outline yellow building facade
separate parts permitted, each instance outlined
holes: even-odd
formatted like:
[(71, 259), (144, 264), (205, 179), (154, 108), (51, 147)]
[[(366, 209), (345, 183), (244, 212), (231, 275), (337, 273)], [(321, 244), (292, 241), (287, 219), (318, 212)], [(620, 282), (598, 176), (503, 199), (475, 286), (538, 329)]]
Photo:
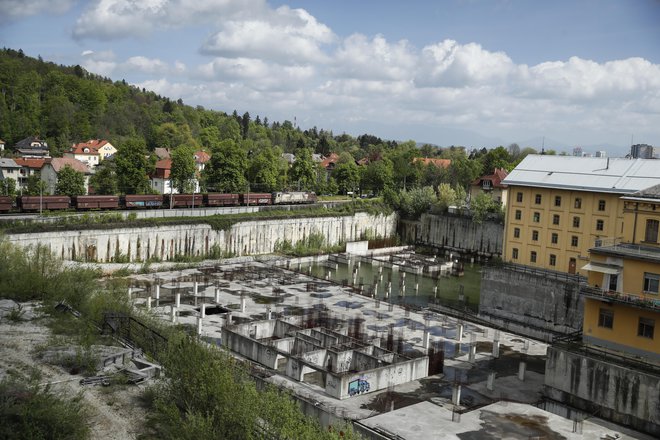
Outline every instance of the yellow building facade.
[(511, 262), (570, 273), (578, 273), (586, 275), (580, 268), (588, 261), (588, 251), (599, 240), (605, 237), (620, 237), (623, 232), (623, 205), (620, 194), (613, 194), (585, 191), (510, 185), (506, 210), (506, 218), (504, 259)]
[(589, 262), (589, 250), (604, 239), (622, 239), (627, 232), (624, 220), (624, 201), (620, 198), (660, 183), (660, 162), (654, 160), (593, 158), (562, 156), (529, 155), (501, 182), (507, 186), (507, 199), (502, 258), (508, 262), (586, 276), (588, 272), (581, 268)]
[(588, 273), (588, 286), (580, 290), (585, 298), (584, 309), (583, 340), (588, 343), (642, 357), (660, 363), (660, 329), (656, 328), (660, 323), (660, 185), (621, 198), (624, 227), (622, 239), (604, 240), (590, 250), (590, 262), (584, 268)]

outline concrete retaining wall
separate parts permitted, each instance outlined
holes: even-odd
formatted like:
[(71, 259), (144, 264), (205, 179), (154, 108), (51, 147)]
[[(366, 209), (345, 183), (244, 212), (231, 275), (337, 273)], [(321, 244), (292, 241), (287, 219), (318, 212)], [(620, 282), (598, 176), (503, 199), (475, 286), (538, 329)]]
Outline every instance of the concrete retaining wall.
[(503, 224), (485, 220), (481, 223), (474, 223), (470, 217), (448, 215), (423, 214), (420, 220), (416, 222), (401, 220), (399, 230), (403, 242), (418, 243), (464, 253), (490, 257), (501, 256), (503, 244)]
[(364, 233), (372, 232), (386, 238), (396, 234), (397, 214), (385, 216), (357, 213), (352, 216), (249, 221), (234, 224), (229, 231), (215, 231), (207, 224), (191, 225), (175, 225), (145, 228), (101, 229), (97, 230), (67, 231), (7, 235), (9, 241), (22, 246), (45, 244), (56, 254), (67, 260), (109, 262), (114, 260), (129, 261), (142, 261), (150, 258), (170, 261), (177, 256), (204, 256), (214, 249), (233, 256), (266, 254), (273, 253), (276, 242), (287, 240), (294, 245), (312, 234), (319, 233), (324, 236), (328, 245), (335, 245), (343, 242), (359, 240)]
[(545, 374), (545, 393), (550, 398), (570, 405), (601, 418), (607, 419), (660, 437), (660, 373), (651, 371), (645, 371), (616, 364), (606, 360), (591, 357), (554, 346), (549, 348)]
[(511, 331), (547, 341), (551, 340), (554, 335), (573, 332), (582, 328), (583, 314), (583, 299), (579, 294), (579, 283), (567, 276), (553, 276), (553, 272), (514, 270), (504, 265), (504, 267), (483, 267), (480, 293), (479, 312), (480, 316)]

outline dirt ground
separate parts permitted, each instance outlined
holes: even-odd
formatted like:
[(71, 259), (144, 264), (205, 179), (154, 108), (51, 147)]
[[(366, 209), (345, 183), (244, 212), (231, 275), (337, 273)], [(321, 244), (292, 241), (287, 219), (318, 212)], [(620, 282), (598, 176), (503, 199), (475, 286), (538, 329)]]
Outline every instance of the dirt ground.
[(36, 303), (22, 303), (22, 316), (20, 320), (10, 319), (8, 312), (8, 301), (2, 300), (4, 307), (0, 307), (0, 380), (9, 374), (21, 377), (38, 377), (38, 383), (44, 387), (50, 384), (50, 388), (55, 394), (72, 397), (81, 392), (90, 414), (91, 439), (127, 440), (136, 439), (141, 432), (147, 412), (140, 404), (139, 395), (145, 385), (124, 385), (116, 384), (105, 387), (78, 384), (83, 375), (73, 375), (62, 367), (46, 364), (38, 360), (37, 349), (47, 343), (52, 336), (47, 324), (47, 319), (39, 314)]

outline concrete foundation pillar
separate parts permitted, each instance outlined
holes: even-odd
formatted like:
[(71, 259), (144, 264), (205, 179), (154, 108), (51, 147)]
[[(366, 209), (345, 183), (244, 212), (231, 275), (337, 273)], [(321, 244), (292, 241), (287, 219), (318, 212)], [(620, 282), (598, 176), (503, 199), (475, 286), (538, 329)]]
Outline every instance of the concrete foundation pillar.
[(486, 385), (487, 390), (492, 391), (493, 391), (494, 387), (494, 381), (496, 373), (495, 372), (491, 372), (488, 374), (487, 383), (487, 387)]
[(499, 354), (500, 342), (498, 341), (494, 341), (493, 343), (492, 356), (495, 358), (499, 358)]
[(406, 288), (405, 285), (405, 281), (402, 285), (401, 289), (400, 296), (405, 296), (405, 292)]
[(201, 317), (197, 317), (197, 335), (201, 337), (203, 325), (203, 318)]
[(522, 361), (521, 361), (519, 365), (518, 378), (520, 381), (524, 381), (525, 377), (526, 369), (526, 362)]
[(455, 384), (452, 393), (452, 403), (455, 405), (460, 405), (461, 389), (461, 385), (459, 384)]
[(267, 318), (268, 320), (272, 319), (272, 311), (270, 307), (268, 308), (267, 309)]
[(170, 314), (170, 318), (172, 323), (176, 323), (176, 310), (177, 310), (175, 306), (173, 304), (171, 307)]
[(476, 357), (476, 345), (472, 345), (470, 346), (469, 355), (469, 362), (474, 362)]
[(434, 298), (437, 298), (437, 293), (438, 287), (436, 286), (438, 285), (434, 286), (433, 290)]
[(196, 298), (198, 294), (198, 283), (196, 280), (193, 285), (193, 294)]
[(132, 298), (132, 287), (128, 287), (127, 295), (129, 300), (133, 299)]
[(246, 305), (246, 301), (245, 297), (242, 297), (241, 300), (241, 312), (244, 313), (245, 313)]
[(204, 302), (201, 306), (200, 312), (200, 316), (203, 318), (207, 317), (206, 316), (206, 305)]
[(426, 330), (424, 331), (423, 340), (423, 348), (428, 349), (430, 344), (430, 333)]
[(419, 283), (416, 283), (415, 286), (415, 294), (417, 295), (419, 288)]
[(179, 293), (178, 292), (175, 296), (175, 307), (178, 309), (180, 306), (181, 294)]
[(214, 291), (215, 296), (214, 301), (217, 305), (218, 304), (220, 303), (220, 289), (219, 287), (215, 287), (215, 293)]
[(157, 302), (160, 298), (160, 285), (158, 284), (156, 284), (155, 289), (155, 298)]
[(150, 297), (148, 297), (146, 302), (146, 306), (147, 310), (150, 310), (152, 305), (152, 298)]
[(226, 325), (231, 325), (232, 323), (232, 316), (231, 312), (227, 312), (226, 315)]
[(458, 324), (457, 329), (457, 340), (458, 342), (462, 342), (463, 336), (464, 327), (463, 324)]

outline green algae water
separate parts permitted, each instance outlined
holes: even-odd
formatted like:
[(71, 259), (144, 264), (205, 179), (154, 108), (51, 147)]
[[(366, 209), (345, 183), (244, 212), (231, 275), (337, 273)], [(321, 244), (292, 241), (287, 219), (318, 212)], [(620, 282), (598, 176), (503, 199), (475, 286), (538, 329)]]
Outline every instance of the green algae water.
[(336, 283), (348, 285), (363, 290), (364, 295), (372, 295), (376, 298), (397, 304), (418, 307), (424, 307), (429, 304), (438, 303), (456, 307), (466, 306), (472, 310), (477, 311), (478, 307), (481, 278), (481, 264), (464, 264), (464, 276), (459, 277), (448, 275), (444, 275), (436, 277), (428, 274), (418, 274), (390, 268), (381, 264), (362, 261), (355, 261), (350, 264), (330, 261), (316, 263), (304, 263), (300, 265), (300, 271), (321, 279), (327, 279)]

